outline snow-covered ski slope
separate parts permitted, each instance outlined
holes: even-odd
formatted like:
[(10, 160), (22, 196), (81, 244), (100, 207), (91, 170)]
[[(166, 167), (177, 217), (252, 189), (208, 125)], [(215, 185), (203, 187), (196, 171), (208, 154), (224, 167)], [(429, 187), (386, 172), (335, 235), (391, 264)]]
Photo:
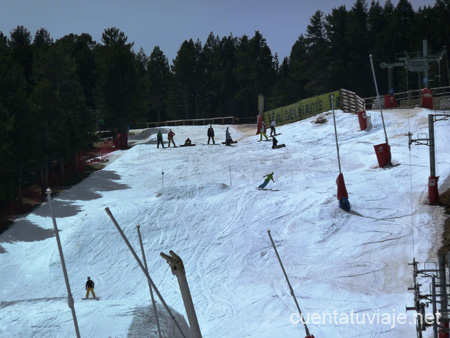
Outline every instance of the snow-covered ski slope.
[[(393, 110), (383, 112), (394, 164), (400, 164), (388, 169), (379, 169), (373, 145), (386, 142), (379, 111), (369, 111), (373, 125), (371, 132), (360, 131), (357, 116), (336, 110), (336, 117), (342, 167), (352, 208), (350, 213), (340, 210), (336, 199), (338, 167), (332, 113), (328, 112), (306, 120), (277, 128), (279, 142), (287, 144), (286, 148), (271, 150), (271, 142), (257, 142), (256, 127), (229, 126), (233, 137), (239, 141), (232, 147), (206, 145), (207, 126), (173, 127), (177, 146), (189, 137), (197, 147), (156, 149), (154, 134), (141, 138), (133, 148), (113, 155), (108, 166), (77, 185), (57, 195), (53, 201), (82, 337), (125, 337), (130, 333), (137, 313), (151, 310), (147, 281), (104, 209), (109, 208), (139, 255), (140, 253), (136, 224), (140, 224), (151, 276), (167, 303), (181, 313), (185, 313), (176, 278), (159, 253), (172, 250), (183, 259), (203, 338), (304, 337), (304, 326), (298, 323), (297, 310), (267, 234), (270, 229), (302, 310), (309, 321), (308, 328), (315, 337), (415, 337), (414, 314), (405, 312), (405, 305), (412, 306), (412, 293), (406, 289), (413, 284), (410, 263), (414, 257), (420, 262), (436, 259), (436, 252), (440, 245), (444, 217), (443, 208), (427, 205), (427, 187), (429, 172), (429, 147), (413, 145), (409, 152), (407, 132), (428, 133), (428, 110), (418, 108), (410, 110)], [(45, 203), (0, 236), (0, 337), (74, 337), (75, 333), (55, 238), (51, 236), (53, 227), (48, 207)], [(441, 190), (450, 186), (450, 120), (435, 123), (437, 170)], [(87, 275), (96, 282), (95, 293), (102, 298), (97, 302), (81, 301)], [(267, 191), (258, 190), (264, 175), (273, 171), (275, 182), (269, 182)], [(216, 144), (225, 139), (225, 126), (215, 126)], [(406, 316), (406, 323), (398, 323), (396, 317)], [(314, 123), (318, 117), (325, 117), (326, 123)], [(155, 330), (146, 337), (157, 337)]]

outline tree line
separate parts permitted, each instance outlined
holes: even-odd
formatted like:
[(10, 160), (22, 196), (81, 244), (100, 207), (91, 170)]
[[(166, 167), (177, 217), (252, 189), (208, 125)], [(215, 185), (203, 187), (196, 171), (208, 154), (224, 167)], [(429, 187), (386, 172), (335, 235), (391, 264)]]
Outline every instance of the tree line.
[[(257, 94), (264, 94), (266, 110), (294, 103), (301, 99), (343, 88), (351, 90), (363, 97), (375, 95), (369, 59), (371, 53), (377, 66), (382, 62), (396, 62), (397, 53), (421, 51), (423, 39), (427, 39), (430, 49), (438, 51), (450, 45), (450, 0), (436, 0), (434, 6), (424, 6), (415, 11), (407, 0), (400, 0), (396, 7), (388, 0), (383, 6), (377, 1), (356, 0), (350, 10), (344, 6), (334, 7), (328, 15), (318, 11), (312, 16), (306, 32), (300, 35), (292, 47), (290, 55), (282, 60), (272, 53), (263, 35), (257, 30), (253, 37), (217, 36), (211, 32), (204, 43), (190, 39), (183, 42), (171, 64), (161, 49), (156, 45), (148, 56), (142, 48), (136, 53), (124, 32), (114, 27), (105, 29), (99, 43), (86, 33), (80, 35), (70, 34), (54, 41), (47, 29), (41, 28), (33, 35), (23, 26), (17, 26), (8, 36), (0, 31), (0, 120), (1, 128), (0, 207), (21, 194), (21, 188), (39, 179), (43, 193), (48, 185), (48, 173), (60, 167), (64, 177), (64, 164), (74, 159), (94, 141), (96, 129), (125, 133), (130, 123), (174, 119), (204, 118), (234, 115), (237, 119), (257, 115)], [(405, 84), (404, 69), (396, 69), (394, 88), (398, 90), (416, 88), (421, 84), (411, 76), (411, 83)], [(387, 72), (376, 67), (380, 91), (387, 94)], [(448, 74), (444, 74), (433, 84), (448, 83)]]

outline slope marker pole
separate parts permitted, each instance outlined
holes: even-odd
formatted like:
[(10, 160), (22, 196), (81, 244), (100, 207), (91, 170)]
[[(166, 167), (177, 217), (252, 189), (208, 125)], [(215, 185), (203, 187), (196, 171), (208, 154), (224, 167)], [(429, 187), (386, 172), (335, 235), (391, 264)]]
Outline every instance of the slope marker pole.
[(306, 334), (309, 338), (310, 334), (302, 313), (299, 305), (288, 277), (284, 268), (283, 264), (279, 255), (275, 244), (273, 240), (269, 229), (267, 231), (270, 239), (281, 267), (284, 275), (289, 287), (290, 291), (291, 294), (294, 299), (297, 308), (300, 316), (301, 320), (305, 327)]
[[(149, 288), (155, 317), (159, 336), (159, 338), (163, 338), (162, 337), (159, 320), (157, 312), (157, 309), (155, 301), (153, 294), (151, 283), (148, 281)], [(144, 249), (141, 235), (140, 230), (140, 226), (138, 223), (136, 227), (137, 229), (138, 235), (141, 249), (143, 258), (144, 265), (147, 272), (148, 274), (148, 267), (147, 263)]]
[(119, 233), (122, 237), (129, 249), (132, 254), (146, 277), (153, 287), (158, 297), (169, 314), (171, 318), (175, 323), (177, 327), (183, 338), (187, 338), (183, 332), (179, 324), (176, 320), (167, 304), (164, 300), (162, 296), (154, 283), (151, 278), (148, 272), (145, 268), (125, 235), (117, 222), (108, 207), (104, 209), (111, 219), (113, 223), (116, 227)]
[(385, 135), (385, 138), (386, 144), (389, 144), (385, 125), (383, 113), (378, 89), (377, 82), (374, 69), (373, 63), (372, 54), (370, 54), (370, 60), (372, 71), (375, 87), (376, 89), (377, 99), (380, 110), (382, 121), (383, 126)]
[(65, 263), (63, 252), (56, 221), (53, 210), (52, 205), (51, 194), (51, 190), (49, 187), (46, 191), (48, 201), (51, 215), (53, 223), (55, 235), (57, 242), (60, 258), (64, 276), (67, 291), (68, 295), (68, 305), (71, 310), (77, 338), (80, 338), (80, 334), (74, 304), (74, 300), (72, 295), (69, 281)]
[(341, 166), (340, 159), (339, 148), (337, 132), (336, 122), (334, 106), (334, 95), (332, 95), (330, 96), (332, 109), (333, 115), (334, 126), (335, 132), (335, 139), (337, 151), (338, 164), (339, 168), (339, 173), (341, 173)]

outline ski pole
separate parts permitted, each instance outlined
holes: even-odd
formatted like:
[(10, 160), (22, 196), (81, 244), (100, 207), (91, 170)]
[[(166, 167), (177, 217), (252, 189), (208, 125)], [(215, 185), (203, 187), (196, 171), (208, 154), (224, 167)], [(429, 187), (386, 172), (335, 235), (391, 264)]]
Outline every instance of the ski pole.
[(273, 247), (281, 267), (284, 275), (289, 287), (290, 291), (291, 294), (294, 299), (297, 308), (301, 319), (301, 322), (304, 324), (307, 337), (311, 335), (310, 334), (302, 313), (292, 287), (283, 265), (280, 257), (278, 253), (277, 249), (273, 240), (269, 229), (268, 231), (267, 231)]

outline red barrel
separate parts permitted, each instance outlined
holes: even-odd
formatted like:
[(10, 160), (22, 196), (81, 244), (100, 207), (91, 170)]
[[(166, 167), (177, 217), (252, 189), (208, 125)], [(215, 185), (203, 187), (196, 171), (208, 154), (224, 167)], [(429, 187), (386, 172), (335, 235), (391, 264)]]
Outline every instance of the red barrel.
[(384, 95), (385, 107), (387, 109), (394, 108), (398, 107), (398, 105), (394, 95)]
[(116, 137), (117, 138), (114, 138), (113, 142), (114, 146), (116, 149), (116, 150), (121, 148), (121, 144), (122, 140), (121, 142), (122, 134), (120, 133), (118, 133)]
[(433, 101), (432, 90), (428, 88), (424, 88), (422, 91), (422, 107), (424, 108), (433, 109)]
[(380, 167), (384, 167), (388, 165), (391, 165), (391, 155), (390, 148), (389, 144), (385, 143), (380, 144), (374, 146), (374, 147), (379, 165)]
[(438, 182), (439, 177), (430, 176), (429, 178), (428, 185), (428, 194), (429, 202), (431, 203), (435, 203), (439, 202)]
[(367, 127), (367, 116), (365, 111), (360, 111), (358, 112), (357, 112), (360, 128), (363, 132), (364, 129), (365, 131)]

